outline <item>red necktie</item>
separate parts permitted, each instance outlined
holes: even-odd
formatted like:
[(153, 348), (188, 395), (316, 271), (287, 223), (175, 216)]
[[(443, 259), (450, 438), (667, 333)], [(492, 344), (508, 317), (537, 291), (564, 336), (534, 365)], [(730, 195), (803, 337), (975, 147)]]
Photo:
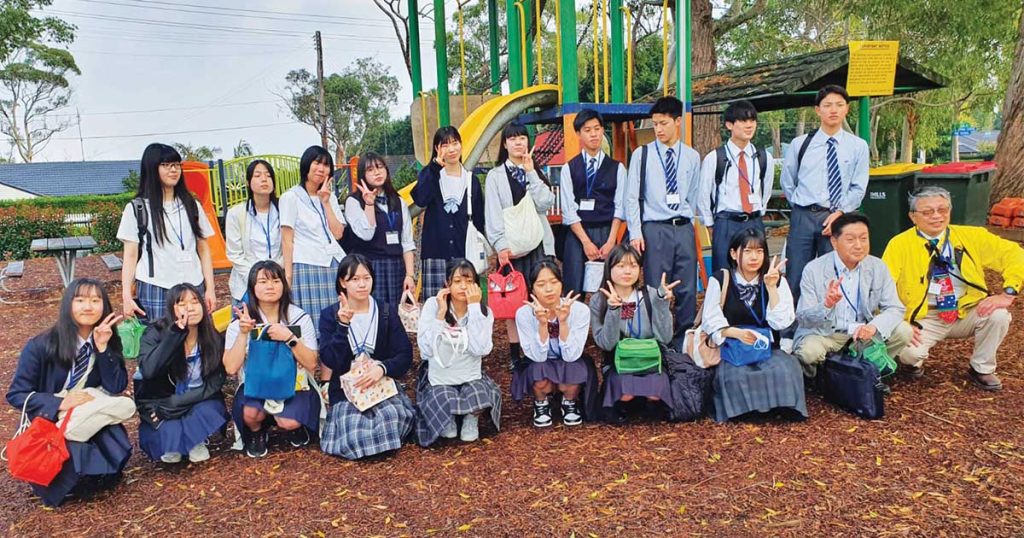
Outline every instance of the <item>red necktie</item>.
[(745, 157), (745, 153), (741, 151), (738, 158), (739, 180), (739, 192), (741, 200), (743, 212), (749, 214), (753, 212), (753, 208), (750, 202), (751, 188), (750, 189), (749, 175)]

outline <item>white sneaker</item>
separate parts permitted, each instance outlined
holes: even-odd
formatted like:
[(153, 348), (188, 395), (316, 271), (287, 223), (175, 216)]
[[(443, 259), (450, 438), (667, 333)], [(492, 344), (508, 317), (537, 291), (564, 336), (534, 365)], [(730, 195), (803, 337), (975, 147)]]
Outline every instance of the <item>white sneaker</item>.
[(458, 434), (457, 425), (453, 416), (450, 422), (441, 433), (441, 437), (447, 439), (452, 439), (456, 438)]
[(792, 354), (794, 345), (793, 339), (789, 338), (781, 338), (779, 342), (780, 350), (788, 354)]
[(166, 453), (161, 456), (160, 460), (165, 463), (177, 463), (181, 462), (182, 458), (182, 454), (175, 452), (169, 452), (171, 453)]
[(201, 462), (210, 459), (210, 454), (206, 446), (205, 442), (201, 442), (191, 449), (188, 454), (189, 461), (195, 463)]
[(465, 442), (470, 442), (478, 440), (479, 436), (478, 425), (478, 417), (473, 414), (464, 415), (460, 436), (460, 439)]

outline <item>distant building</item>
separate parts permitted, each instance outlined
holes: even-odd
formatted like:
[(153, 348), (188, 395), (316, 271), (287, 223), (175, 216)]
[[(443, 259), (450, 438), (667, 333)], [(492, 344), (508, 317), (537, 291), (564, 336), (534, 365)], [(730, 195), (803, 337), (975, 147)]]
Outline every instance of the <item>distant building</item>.
[(1000, 131), (995, 130), (989, 131), (977, 131), (969, 135), (959, 136), (959, 152), (962, 159), (966, 158), (977, 157), (994, 153), (995, 145), (997, 141)]
[(139, 160), (113, 161), (55, 162), (0, 164), (0, 200), (8, 200), (77, 195), (103, 195), (116, 194), (124, 192), (123, 180), (133, 171), (139, 173)]

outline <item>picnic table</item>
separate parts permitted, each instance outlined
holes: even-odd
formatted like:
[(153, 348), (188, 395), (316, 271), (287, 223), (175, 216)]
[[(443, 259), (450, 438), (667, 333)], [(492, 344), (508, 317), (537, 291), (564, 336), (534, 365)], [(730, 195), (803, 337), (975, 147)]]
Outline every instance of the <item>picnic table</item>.
[(92, 236), (82, 236), (78, 237), (50, 238), (35, 239), (31, 242), (30, 251), (37, 252), (55, 256), (64, 287), (66, 288), (74, 278), (75, 260), (79, 251), (90, 251), (97, 247), (97, 243)]

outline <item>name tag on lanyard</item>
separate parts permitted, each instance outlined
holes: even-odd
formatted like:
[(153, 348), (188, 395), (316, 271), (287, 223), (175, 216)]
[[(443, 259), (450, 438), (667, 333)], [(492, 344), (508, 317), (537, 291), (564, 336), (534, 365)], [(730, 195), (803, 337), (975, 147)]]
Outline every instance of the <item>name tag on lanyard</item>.
[(394, 231), (389, 231), (385, 233), (386, 241), (386, 245), (396, 245), (400, 244), (400, 237), (398, 232)]
[(681, 203), (681, 198), (679, 193), (668, 193), (666, 196), (666, 203), (671, 205), (672, 203), (677, 205)]
[(590, 198), (580, 200), (579, 207), (579, 211), (594, 211), (596, 206), (596, 200), (591, 198)]

